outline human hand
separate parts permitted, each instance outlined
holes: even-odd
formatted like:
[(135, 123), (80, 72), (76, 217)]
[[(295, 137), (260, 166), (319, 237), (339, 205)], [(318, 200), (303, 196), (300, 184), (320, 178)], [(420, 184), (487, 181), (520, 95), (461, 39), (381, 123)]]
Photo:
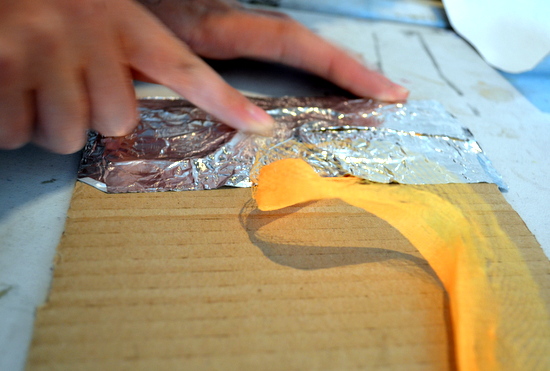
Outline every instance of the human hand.
[(133, 129), (137, 119), (131, 77), (134, 71), (151, 80), (169, 87), (231, 126), (252, 131), (261, 131), (271, 125), (272, 119), (262, 110), (251, 103), (222, 79), (143, 7), (131, 0), (0, 0), (0, 149), (12, 149), (32, 141), (50, 150), (61, 153), (70, 153), (79, 150), (85, 142), (87, 129), (92, 128), (107, 136), (124, 135)]
[(399, 101), (407, 98), (408, 90), (394, 83), (382, 75), (365, 67), (351, 55), (316, 35), (300, 24), (282, 13), (244, 8), (235, 0), (139, 0), (160, 19), (198, 55), (214, 59), (228, 59), (242, 57), (259, 59), (282, 63), (314, 73), (359, 96), (389, 101)]

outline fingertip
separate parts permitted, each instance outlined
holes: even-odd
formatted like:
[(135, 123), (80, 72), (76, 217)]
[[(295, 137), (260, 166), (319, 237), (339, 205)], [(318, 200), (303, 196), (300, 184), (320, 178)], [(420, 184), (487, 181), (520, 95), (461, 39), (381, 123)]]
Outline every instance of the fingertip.
[(32, 135), (32, 142), (37, 145), (51, 152), (64, 155), (77, 152), (83, 148), (86, 142), (87, 136), (87, 128), (85, 119), (81, 116), (74, 116), (70, 123), (73, 125), (53, 125), (49, 120), (37, 120), (34, 131)]
[(275, 122), (273, 118), (269, 114), (259, 107), (251, 103), (250, 102), (246, 110), (248, 117), (245, 118), (244, 122), (245, 126), (241, 129), (247, 132), (261, 135), (266, 136), (272, 135)]
[(130, 113), (128, 117), (125, 122), (127, 124), (123, 126), (124, 130), (126, 133), (123, 135), (127, 135), (131, 133), (135, 130), (138, 125), (140, 121), (140, 116), (138, 111), (136, 107), (134, 107), (134, 108)]
[(115, 137), (128, 135), (135, 129), (139, 122), (139, 115), (137, 110), (134, 106), (133, 109), (126, 110), (117, 114), (107, 115), (103, 115), (94, 119), (91, 124), (91, 128), (96, 131), (105, 136), (111, 136)]
[(33, 138), (32, 142), (41, 147), (47, 150), (58, 154), (65, 155), (72, 154), (77, 152), (81, 150), (84, 146), (86, 142), (87, 135), (84, 131), (81, 136), (73, 135), (68, 138), (61, 138), (62, 136), (54, 138), (48, 137), (38, 133)]
[(327, 71), (320, 74), (343, 88), (361, 97), (370, 98), (378, 100), (392, 102), (406, 100), (409, 94), (408, 89), (391, 81), (388, 77), (379, 72), (369, 68), (361, 63), (355, 58), (349, 54), (344, 54), (344, 58), (333, 59), (332, 63), (327, 64)]
[(389, 102), (403, 101), (407, 99), (409, 95), (409, 90), (405, 87), (395, 83), (385, 76), (377, 72), (370, 70), (365, 67), (364, 70), (363, 78), (357, 90), (361, 90), (361, 95), (367, 97)]
[(397, 84), (392, 84), (392, 85), (383, 96), (381, 100), (390, 101), (403, 101), (407, 99), (409, 95), (410, 92), (407, 88)]

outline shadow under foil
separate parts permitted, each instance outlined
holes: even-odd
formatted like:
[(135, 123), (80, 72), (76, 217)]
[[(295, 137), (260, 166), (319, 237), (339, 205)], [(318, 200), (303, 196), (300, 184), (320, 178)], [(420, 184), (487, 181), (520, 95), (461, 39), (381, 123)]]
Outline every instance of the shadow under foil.
[[(315, 202), (295, 206), (274, 212), (263, 212), (257, 208), (255, 201), (251, 199), (242, 208), (239, 215), (241, 225), (246, 231), (251, 242), (260, 249), (267, 258), (278, 264), (301, 270), (310, 270), (327, 269), (353, 265), (378, 263), (388, 261), (401, 261), (407, 264), (392, 264), (393, 269), (412, 272), (411, 268), (421, 268), (433, 282), (444, 291), (443, 312), (449, 347), (449, 370), (456, 370), (456, 360), (454, 350), (454, 338), (449, 299), (443, 285), (435, 272), (425, 259), (406, 253), (385, 248), (354, 246), (331, 246), (329, 240), (321, 240), (319, 245), (308, 244), (306, 238), (299, 242), (300, 234), (279, 236), (266, 230), (266, 226), (292, 214)], [(335, 217), (333, 221), (324, 219), (325, 224), (330, 224), (337, 226), (343, 222)], [(295, 231), (300, 230), (299, 222), (293, 226)]]

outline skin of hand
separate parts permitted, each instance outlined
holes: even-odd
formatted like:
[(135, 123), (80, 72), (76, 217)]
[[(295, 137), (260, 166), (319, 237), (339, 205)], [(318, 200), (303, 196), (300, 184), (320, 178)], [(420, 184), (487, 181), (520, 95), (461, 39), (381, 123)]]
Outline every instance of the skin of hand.
[(234, 128), (260, 132), (271, 126), (272, 118), (231, 87), (144, 7), (132, 0), (0, 0), (0, 149), (14, 149), (32, 141), (45, 148), (58, 153), (71, 153), (79, 150), (85, 143), (87, 129), (91, 128), (107, 136), (117, 136), (129, 133), (137, 123), (136, 103), (132, 83), (132, 73), (169, 87)]
[[(136, 75), (170, 88), (232, 127), (258, 133), (268, 131), (272, 123), (272, 118), (227, 84), (194, 53), (213, 58), (253, 57), (281, 62), (316, 73), (359, 95), (388, 100), (404, 99), (408, 92), (380, 75), (366, 69), (357, 61), (288, 18), (268, 12), (248, 11), (234, 2), (217, 0), (202, 1), (152, 0), (145, 4), (157, 17), (133, 0), (0, 0), (0, 149), (17, 148), (31, 141), (54, 152), (73, 153), (84, 145), (87, 129), (91, 128), (107, 136), (125, 135), (135, 127), (137, 120), (136, 105), (130, 76)], [(312, 41), (320, 44), (307, 47)]]
[(351, 55), (318, 36), (283, 13), (245, 8), (235, 0), (139, 0), (160, 19), (197, 54), (203, 57), (215, 59), (229, 59), (243, 57), (283, 63), (316, 74), (361, 97), (368, 97), (388, 101), (397, 101), (406, 99), (408, 95), (407, 89), (392, 82), (382, 75), (367, 68)]

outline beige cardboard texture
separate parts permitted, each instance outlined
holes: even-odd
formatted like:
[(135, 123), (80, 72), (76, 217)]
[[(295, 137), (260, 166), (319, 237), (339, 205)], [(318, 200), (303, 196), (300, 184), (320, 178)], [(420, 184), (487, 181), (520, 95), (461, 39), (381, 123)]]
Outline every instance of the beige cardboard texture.
[[(453, 370), (452, 338), (447, 295), (434, 272), (414, 247), (385, 221), (337, 200), (315, 202), (272, 212), (261, 212), (256, 208), (249, 189), (226, 189), (190, 192), (107, 195), (79, 182), (75, 190), (63, 238), (60, 246), (49, 300), (38, 312), (27, 368), (31, 370), (330, 370), (376, 369), (393, 370)], [(478, 184), (470, 187), (487, 202), (503, 228), (517, 245), (542, 290), (541, 294), (548, 304), (550, 297), (550, 264), (537, 242), (517, 214), (507, 203), (494, 185)], [(443, 192), (451, 188), (431, 186)], [(487, 206), (477, 212), (487, 212)]]

